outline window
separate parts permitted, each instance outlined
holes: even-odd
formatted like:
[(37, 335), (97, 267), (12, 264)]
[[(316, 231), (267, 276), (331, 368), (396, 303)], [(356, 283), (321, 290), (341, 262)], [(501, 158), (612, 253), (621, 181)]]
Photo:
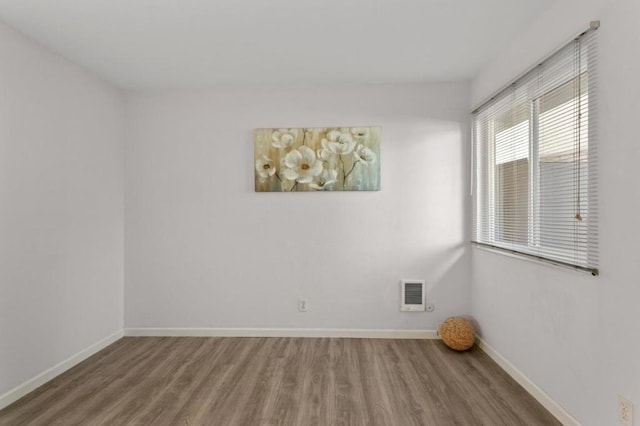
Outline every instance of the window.
[(477, 245), (544, 260), (597, 274), (597, 196), (596, 91), (596, 25), (548, 58), (475, 111), (473, 115), (473, 136), (475, 160), (474, 241)]

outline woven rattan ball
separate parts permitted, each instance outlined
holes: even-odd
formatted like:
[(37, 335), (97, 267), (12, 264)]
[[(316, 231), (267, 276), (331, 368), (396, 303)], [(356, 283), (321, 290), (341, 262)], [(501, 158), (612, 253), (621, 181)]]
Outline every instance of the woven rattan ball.
[(475, 331), (471, 322), (461, 317), (450, 317), (441, 324), (439, 328), (439, 333), (441, 336), (444, 343), (452, 349), (459, 351), (467, 350), (473, 346), (475, 339)]

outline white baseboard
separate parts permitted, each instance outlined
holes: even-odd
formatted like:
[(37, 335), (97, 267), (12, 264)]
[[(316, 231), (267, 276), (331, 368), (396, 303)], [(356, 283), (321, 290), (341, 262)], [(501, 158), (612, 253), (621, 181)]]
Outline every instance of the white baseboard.
[(121, 330), (97, 342), (57, 364), (34, 377), (1, 395), (0, 396), (0, 410), (6, 407), (21, 398), (25, 395), (46, 383), (96, 353), (124, 336), (123, 330)]
[(124, 332), (125, 336), (179, 336), (202, 337), (298, 337), (321, 338), (368, 338), (391, 339), (438, 339), (436, 330), (384, 330), (362, 329), (302, 329), (258, 328), (254, 329), (248, 328), (126, 328)]
[(565, 426), (580, 426), (580, 423), (555, 401), (509, 361), (482, 339), (479, 336), (477, 339), (479, 348), (482, 350), (491, 358), (530, 394)]

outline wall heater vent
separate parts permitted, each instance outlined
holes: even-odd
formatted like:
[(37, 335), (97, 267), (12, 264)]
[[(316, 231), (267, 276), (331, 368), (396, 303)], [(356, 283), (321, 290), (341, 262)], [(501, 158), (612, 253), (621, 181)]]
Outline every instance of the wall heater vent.
[(401, 311), (425, 311), (425, 280), (401, 280)]

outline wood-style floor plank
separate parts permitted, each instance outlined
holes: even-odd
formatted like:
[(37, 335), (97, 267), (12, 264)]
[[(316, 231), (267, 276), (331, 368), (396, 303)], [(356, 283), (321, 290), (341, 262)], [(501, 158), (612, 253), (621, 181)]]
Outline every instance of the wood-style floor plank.
[(334, 339), (322, 338), (265, 338), (131, 337), (121, 339), (0, 412), (0, 425), (206, 425), (243, 426), (247, 425), (318, 426), (396, 425), (407, 426), (488, 425), (560, 425), (558, 421), (484, 353), (477, 348), (461, 353), (452, 351), (436, 340)]

